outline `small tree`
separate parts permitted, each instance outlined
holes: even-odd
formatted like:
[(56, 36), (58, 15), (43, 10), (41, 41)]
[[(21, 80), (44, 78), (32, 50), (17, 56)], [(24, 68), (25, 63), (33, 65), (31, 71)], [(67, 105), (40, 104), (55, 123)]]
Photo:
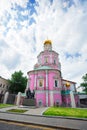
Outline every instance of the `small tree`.
[(22, 72), (20, 71), (16, 72), (15, 72), (11, 75), (11, 79), (9, 79), (10, 86), (9, 89), (10, 92), (13, 93), (17, 94), (19, 92), (24, 92), (24, 91), (26, 87), (27, 81), (27, 77), (26, 76), (24, 77)]
[(82, 77), (83, 81), (80, 85), (83, 89), (83, 90), (87, 95), (87, 73)]

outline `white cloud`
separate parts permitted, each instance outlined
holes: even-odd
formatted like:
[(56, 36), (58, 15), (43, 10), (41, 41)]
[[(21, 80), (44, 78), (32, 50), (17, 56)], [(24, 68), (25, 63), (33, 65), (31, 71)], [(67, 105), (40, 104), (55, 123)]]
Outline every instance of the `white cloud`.
[[(81, 5), (79, 1), (74, 1), (75, 4), (74, 4), (69, 7), (67, 7), (69, 3), (62, 3), (61, 1), (55, 0), (51, 3), (47, 0), (37, 0), (37, 4), (34, 4), (34, 7), (30, 8), (26, 8), (28, 0), (1, 0), (0, 9), (0, 41), (1, 39), (5, 41), (9, 47), (4, 49), (2, 54), (0, 54), (1, 57), (0, 62), (1, 73), (0, 75), (5, 77), (8, 78), (11, 73), (17, 70), (22, 70), (25, 74), (26, 76), (27, 71), (32, 70), (37, 58), (36, 58), (39, 53), (39, 52), (43, 50), (43, 43), (46, 38), (51, 39), (53, 43), (53, 49), (59, 53), (59, 58), (61, 62), (62, 68), (62, 74), (65, 79), (67, 79), (75, 81), (79, 84), (81, 80), (81, 77), (86, 73), (87, 69), (87, 40), (86, 36), (87, 32), (86, 26), (87, 28), (87, 14), (86, 10), (87, 8), (85, 3)], [(10, 65), (11, 61), (14, 63), (17, 59), (15, 58), (16, 54), (20, 57), (19, 60), (18, 64), (15, 65), (13, 69), (8, 68), (8, 62)], [(21, 19), (20, 17), (24, 16), (28, 15), (28, 19)], [(18, 5), (21, 7), (25, 10), (21, 10), (15, 7)], [(29, 23), (31, 19), (32, 18), (36, 21), (29, 24)], [(66, 57), (67, 52), (68, 53), (74, 57)], [(35, 12), (30, 16), (31, 9), (33, 13), (33, 11), (36, 10), (36, 14)], [(80, 56), (75, 56), (76, 52), (80, 54)], [(5, 61), (6, 58), (6, 62), (1, 63), (1, 61)], [(10, 10), (13, 6), (14, 10)], [(7, 61), (8, 56), (9, 60)], [(14, 62), (11, 60), (15, 59), (14, 60)], [(4, 73), (9, 73), (7, 74)]]

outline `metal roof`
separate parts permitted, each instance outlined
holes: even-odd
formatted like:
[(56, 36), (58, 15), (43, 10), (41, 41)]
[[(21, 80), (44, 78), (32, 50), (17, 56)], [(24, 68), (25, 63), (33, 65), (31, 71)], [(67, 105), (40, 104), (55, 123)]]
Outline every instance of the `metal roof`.
[(50, 69), (48, 70), (53, 69), (51, 67), (47, 66), (42, 66), (34, 69), (35, 70), (47, 70)]

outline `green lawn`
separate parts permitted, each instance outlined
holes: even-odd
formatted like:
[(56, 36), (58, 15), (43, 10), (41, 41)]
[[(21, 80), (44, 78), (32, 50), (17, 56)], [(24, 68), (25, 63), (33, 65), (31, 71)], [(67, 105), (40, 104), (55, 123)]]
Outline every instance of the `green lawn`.
[(18, 109), (11, 109), (9, 110), (8, 111), (8, 112), (12, 112), (19, 113), (23, 113), (27, 111), (28, 110)]
[(87, 118), (87, 109), (73, 108), (69, 108), (55, 107), (51, 107), (47, 109), (43, 114), (43, 115), (56, 116), (62, 116), (75, 117), (83, 118)]
[(0, 108), (4, 108), (13, 106), (15, 105), (7, 104), (0, 104)]

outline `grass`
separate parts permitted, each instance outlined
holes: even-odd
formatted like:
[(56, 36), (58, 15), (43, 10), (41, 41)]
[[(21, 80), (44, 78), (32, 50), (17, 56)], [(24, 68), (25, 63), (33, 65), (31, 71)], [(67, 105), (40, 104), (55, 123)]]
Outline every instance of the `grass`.
[(54, 116), (63, 116), (74, 117), (83, 118), (87, 118), (87, 109), (73, 108), (69, 108), (55, 107), (51, 107), (47, 109), (43, 114), (43, 115)]
[[(28, 110), (18, 109), (11, 109), (6, 111), (10, 112), (19, 113), (23, 113), (27, 111)], [(13, 106), (15, 105), (7, 104), (0, 104), (0, 108), (4, 108)]]
[(12, 109), (8, 110), (8, 112), (21, 113), (23, 113), (27, 111), (28, 110), (18, 109)]
[(0, 109), (3, 108), (14, 106), (15, 105), (7, 104), (0, 104)]

